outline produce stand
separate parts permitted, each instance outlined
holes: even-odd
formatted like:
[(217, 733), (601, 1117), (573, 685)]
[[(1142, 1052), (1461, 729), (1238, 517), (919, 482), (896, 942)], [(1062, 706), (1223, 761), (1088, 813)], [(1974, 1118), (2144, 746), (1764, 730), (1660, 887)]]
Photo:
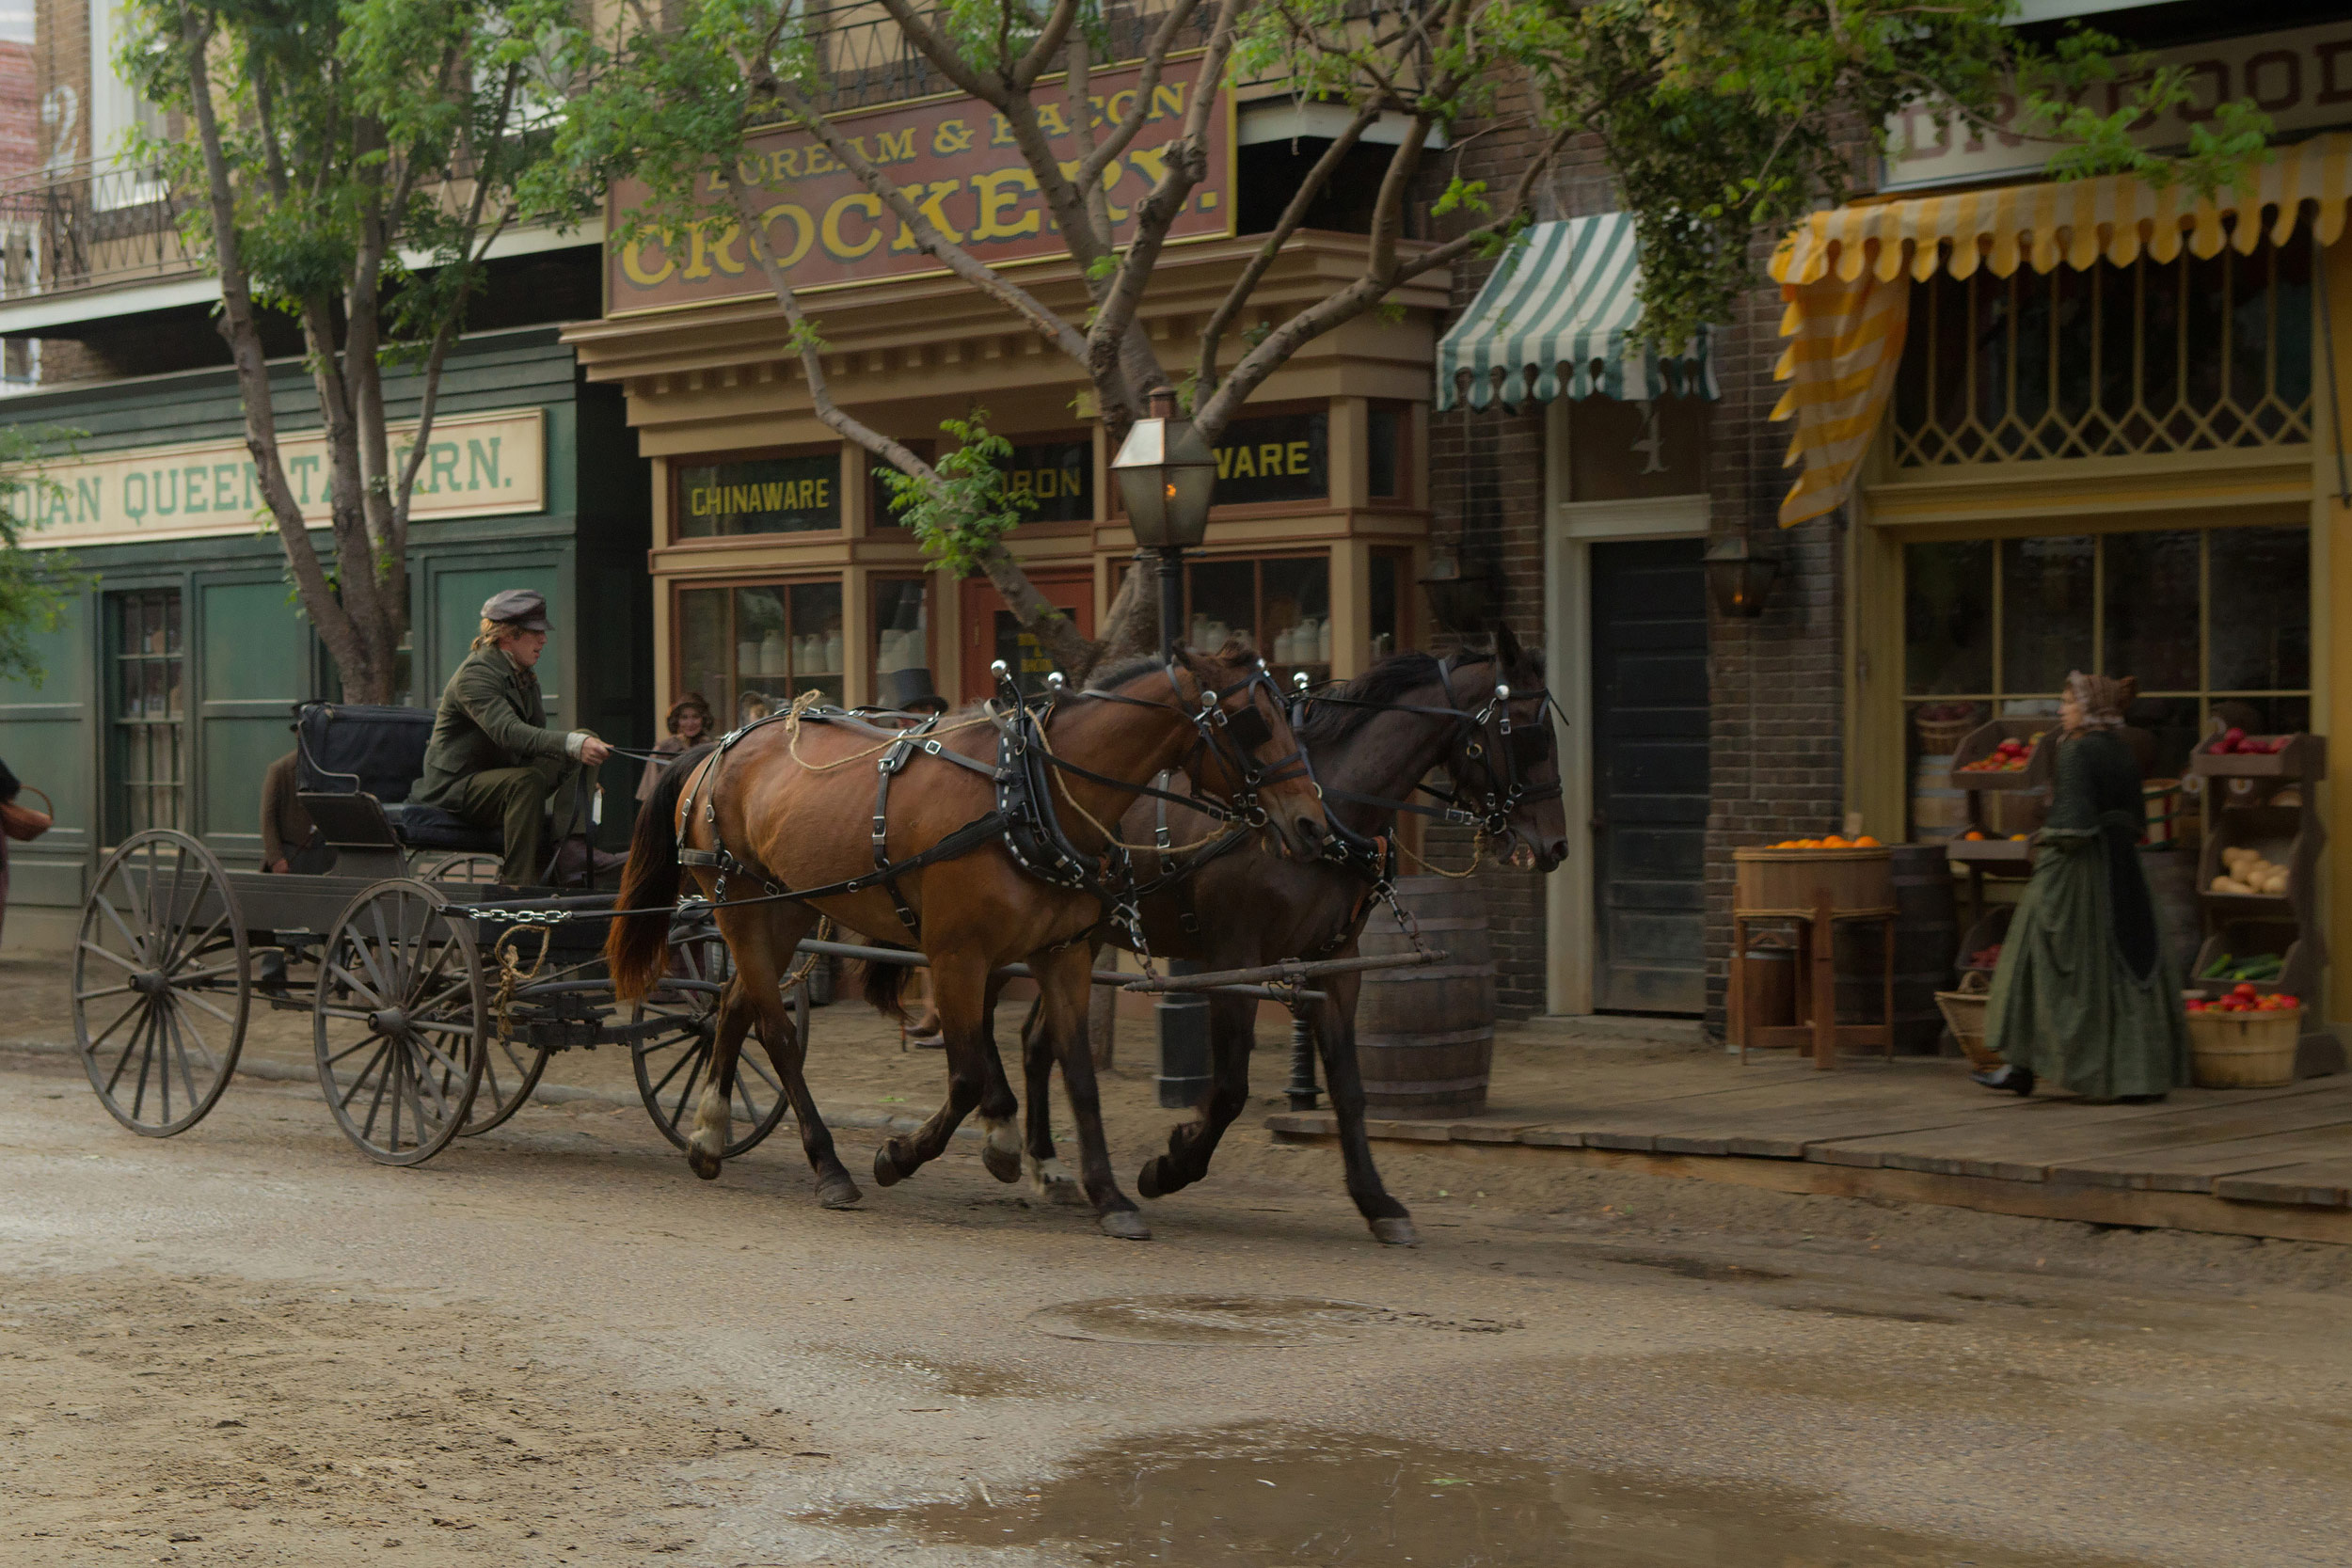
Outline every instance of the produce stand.
[[(1730, 1032), (1744, 1065), (1750, 1049), (1810, 1049), (1816, 1069), (1834, 1070), (1839, 1048), (1880, 1049), (1891, 1062), (1895, 1044), (1894, 958), (1897, 918), (1890, 850), (1881, 845), (1818, 848), (1737, 847), (1732, 964), (1728, 995)], [(1836, 1022), (1834, 927), (1838, 921), (1875, 920), (1881, 924), (1883, 956), (1883, 1022), (1842, 1026)], [(1796, 1007), (1801, 1022), (1790, 1025), (1752, 1024), (1745, 1016), (1751, 923), (1787, 925), (1794, 927)]]
[[(2055, 780), (2056, 720), (2007, 718), (1984, 722), (1961, 740), (1954, 753), (1949, 784), (1966, 795), (1965, 822), (1961, 832), (1947, 841), (1947, 856), (1968, 876), (1968, 926), (1979, 925), (1986, 915), (1986, 879), (2021, 879), (2030, 877), (2034, 848), (2031, 838), (2012, 838), (2013, 832), (2033, 832), (2047, 809)], [(2023, 765), (1994, 769), (1983, 765), (1997, 757), (2006, 742), (2024, 746)], [(1985, 835), (1978, 840), (1964, 836), (1971, 832)]]
[[(2188, 988), (2208, 996), (2219, 996), (2242, 982), (2251, 982), (2263, 995), (2282, 991), (2305, 1000), (2318, 997), (2329, 956), (2320, 911), (2320, 857), (2328, 839), (2311, 788), (2327, 777), (2327, 737), (2304, 733), (2276, 738), (2278, 750), (2232, 751), (2231, 732), (2217, 731), (2201, 742), (2190, 760), (2190, 774), (2202, 780), (2205, 826), (2199, 867), (2199, 899), (2204, 933)], [(2344, 1052), (2333, 1035), (2312, 1024), (2297, 1038), (2297, 1074), (2314, 1076), (2344, 1070)], [(2217, 879), (2233, 878), (2248, 850), (2284, 875), (2284, 890), (2216, 888)]]

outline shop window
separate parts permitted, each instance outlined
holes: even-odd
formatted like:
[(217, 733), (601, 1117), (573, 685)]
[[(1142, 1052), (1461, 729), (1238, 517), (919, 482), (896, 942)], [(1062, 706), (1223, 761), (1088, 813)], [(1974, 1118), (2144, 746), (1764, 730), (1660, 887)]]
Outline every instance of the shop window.
[(1374, 499), (1401, 499), (1406, 497), (1408, 467), (1406, 444), (1411, 425), (1405, 405), (1391, 404), (1374, 404), (1369, 407), (1367, 421), (1368, 474), (1367, 495)]
[(781, 710), (797, 693), (814, 689), (836, 705), (843, 700), (842, 598), (838, 581), (678, 590), (675, 599), (680, 690), (700, 690), (726, 722), (739, 723), (764, 711)]
[(1009, 456), (1007, 472), (1009, 489), (1030, 496), (1037, 504), (1023, 516), (1029, 521), (1090, 521), (1096, 516), (1093, 480), (1094, 453), (1090, 439), (1016, 444)]
[(1408, 577), (1409, 558), (1406, 552), (1393, 550), (1373, 550), (1369, 559), (1369, 661), (1377, 661), (1407, 645), (1407, 629), (1404, 622), (1405, 586)]
[(815, 454), (682, 465), (676, 468), (675, 533), (681, 539), (749, 534), (837, 530), (841, 526), (840, 461), (836, 450)]
[(871, 619), (875, 636), (872, 668), (878, 677), (902, 670), (933, 669), (929, 641), (928, 579), (919, 578), (877, 578), (872, 582), (873, 607)]
[(2301, 527), (2149, 531), (2090, 535), (1913, 544), (1905, 547), (1905, 699), (1912, 755), (1939, 754), (1964, 727), (1997, 715), (2055, 720), (2066, 674), (2074, 668), (2137, 679), (2140, 696), (2129, 721), (2156, 736), (2154, 776), (2178, 777), (2196, 740), (2217, 717), (2264, 734), (2309, 728), (2311, 718), (2310, 534)]
[(1229, 424), (1214, 450), (1218, 474), (1212, 503), (1218, 506), (1248, 505), (1326, 499), (1328, 495), (1328, 410), (1240, 418)]
[(177, 589), (110, 594), (111, 667), (109, 683), (108, 831), (115, 842), (145, 829), (185, 827), (186, 726), (182, 596)]
[(1918, 467), (2272, 446), (2312, 439), (2312, 248), (2306, 233), (2287, 245), (2159, 263), (2143, 256), (2128, 267), (2101, 263), (2080, 273), (2065, 265), (2041, 275), (2024, 267), (2004, 279), (1982, 268), (1964, 280), (1941, 274), (1915, 286), (1891, 422), (1897, 464)]
[(1194, 646), (1214, 653), (1230, 637), (1239, 637), (1257, 648), (1280, 682), (1301, 670), (1319, 682), (1329, 677), (1331, 655), (1327, 556), (1258, 559), (1216, 559), (1193, 562), (1187, 570), (1189, 642)]

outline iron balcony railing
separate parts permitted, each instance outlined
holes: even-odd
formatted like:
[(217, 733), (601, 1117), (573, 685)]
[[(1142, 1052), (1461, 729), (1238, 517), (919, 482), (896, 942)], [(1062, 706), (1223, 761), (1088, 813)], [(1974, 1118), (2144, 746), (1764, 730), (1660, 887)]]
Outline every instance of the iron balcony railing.
[(181, 277), (199, 272), (200, 264), (182, 244), (178, 226), (186, 203), (153, 166), (104, 159), (57, 166), (0, 182), (0, 300)]

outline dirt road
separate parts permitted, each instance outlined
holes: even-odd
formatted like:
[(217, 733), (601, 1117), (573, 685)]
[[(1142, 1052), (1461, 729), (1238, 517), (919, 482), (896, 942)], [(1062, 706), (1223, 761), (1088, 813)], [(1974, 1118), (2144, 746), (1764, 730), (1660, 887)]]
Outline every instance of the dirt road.
[[(0, 1052), (0, 1562), (918, 1564), (2333, 1564), (2352, 1561), (2345, 1259), (2326, 1248), (2147, 1235), (1580, 1173), (1505, 1187), (1428, 1158), (1389, 1162), (1427, 1238), (1412, 1252), (1374, 1246), (1339, 1189), (1335, 1159), (1245, 1132), (1210, 1185), (1152, 1208), (1158, 1241), (1122, 1243), (987, 1178), (969, 1144), (850, 1214), (818, 1212), (789, 1132), (705, 1185), (633, 1109), (593, 1099), (540, 1108), (414, 1172), (370, 1166), (341, 1142), (310, 1085), (240, 1079), (206, 1125), (168, 1143), (135, 1139), (103, 1117), (68, 1057)], [(1120, 1168), (1128, 1175), (1166, 1124), (1132, 1082), (1112, 1099)], [(937, 1059), (911, 1058), (893, 1100), (928, 1103)], [(861, 1172), (873, 1133), (842, 1138)]]

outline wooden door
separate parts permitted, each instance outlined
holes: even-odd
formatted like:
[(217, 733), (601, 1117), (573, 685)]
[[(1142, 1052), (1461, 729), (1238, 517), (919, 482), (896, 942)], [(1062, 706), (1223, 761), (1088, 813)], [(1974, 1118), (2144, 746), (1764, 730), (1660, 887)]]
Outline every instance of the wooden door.
[(1596, 544), (1590, 548), (1595, 885), (1595, 1006), (1603, 1010), (1697, 1014), (1704, 1008), (1704, 847), (1709, 792), (1709, 727), (1707, 651), (1708, 622), (1701, 540)]
[[(1042, 690), (1044, 678), (1055, 667), (1037, 639), (1023, 630), (992, 584), (984, 578), (974, 578), (961, 584), (961, 622), (963, 629), (961, 658), (962, 702), (977, 702), (993, 694), (992, 662), (1001, 658), (1011, 668), (1025, 693)], [(1093, 578), (1090, 571), (1031, 572), (1031, 580), (1042, 596), (1071, 616), (1082, 636), (1093, 636)]]

